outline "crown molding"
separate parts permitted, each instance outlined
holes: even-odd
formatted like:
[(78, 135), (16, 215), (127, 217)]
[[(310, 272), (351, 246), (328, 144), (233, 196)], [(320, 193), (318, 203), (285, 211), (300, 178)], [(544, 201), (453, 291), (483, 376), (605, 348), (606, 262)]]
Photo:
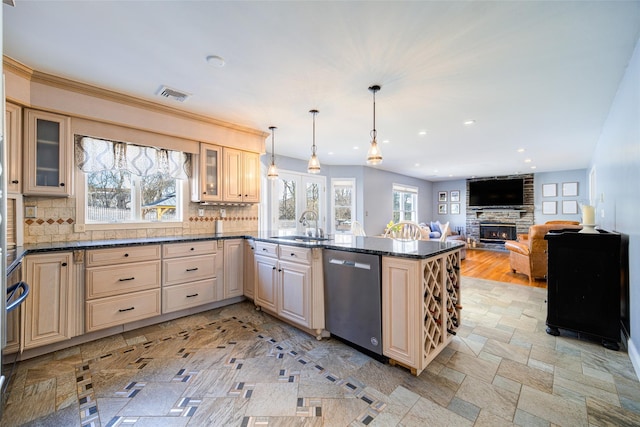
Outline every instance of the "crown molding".
[(235, 131), (251, 134), (264, 138), (270, 135), (268, 132), (262, 131), (228, 122), (210, 117), (174, 108), (102, 88), (31, 69), (31, 68), (7, 56), (3, 56), (3, 67), (24, 78), (35, 83), (39, 83), (61, 89), (118, 103), (159, 113), (163, 113), (203, 122)]

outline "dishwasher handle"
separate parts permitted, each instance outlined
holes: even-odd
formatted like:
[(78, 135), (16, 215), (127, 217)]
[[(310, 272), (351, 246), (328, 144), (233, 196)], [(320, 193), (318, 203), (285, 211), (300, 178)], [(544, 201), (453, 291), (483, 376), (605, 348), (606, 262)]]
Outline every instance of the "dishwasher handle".
[(331, 258), (329, 261), (330, 264), (341, 265), (347, 267), (358, 268), (360, 269), (371, 270), (371, 265), (366, 263), (356, 262), (353, 261), (336, 258)]
[[(29, 293), (29, 287), (27, 283), (21, 281), (7, 288), (7, 300), (6, 313), (10, 312), (15, 309), (25, 300)], [(22, 292), (13, 302), (9, 303), (14, 296), (18, 292)]]

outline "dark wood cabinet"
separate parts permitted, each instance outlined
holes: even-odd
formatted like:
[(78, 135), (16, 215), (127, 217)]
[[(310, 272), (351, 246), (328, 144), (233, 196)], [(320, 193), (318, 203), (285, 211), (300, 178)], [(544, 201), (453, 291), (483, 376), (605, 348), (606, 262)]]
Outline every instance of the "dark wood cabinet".
[(621, 234), (603, 231), (595, 233), (582, 233), (575, 231), (561, 230), (549, 233), (544, 237), (548, 242), (548, 264), (547, 333), (559, 336), (559, 329), (566, 329), (601, 338), (605, 347), (618, 351), (621, 334), (621, 320), (624, 316), (620, 312), (625, 310), (624, 267)]

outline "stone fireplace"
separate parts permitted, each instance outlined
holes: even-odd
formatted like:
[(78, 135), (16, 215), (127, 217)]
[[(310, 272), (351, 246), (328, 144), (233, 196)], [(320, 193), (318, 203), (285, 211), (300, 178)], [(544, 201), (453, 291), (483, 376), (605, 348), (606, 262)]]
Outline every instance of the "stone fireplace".
[[(504, 240), (513, 240), (517, 238), (517, 234), (523, 234), (528, 233), (529, 227), (534, 224), (534, 180), (533, 173), (515, 176), (507, 176), (490, 179), (509, 179), (517, 177), (523, 178), (524, 192), (523, 206), (515, 208), (494, 207), (474, 208), (470, 207), (468, 198), (469, 192), (467, 187), (466, 232), (466, 237), (471, 243), (475, 242), (475, 247), (487, 249), (504, 250)], [(492, 227), (498, 224), (507, 226), (498, 230)], [(490, 233), (482, 236), (481, 232)], [(483, 229), (487, 226), (487, 231)]]

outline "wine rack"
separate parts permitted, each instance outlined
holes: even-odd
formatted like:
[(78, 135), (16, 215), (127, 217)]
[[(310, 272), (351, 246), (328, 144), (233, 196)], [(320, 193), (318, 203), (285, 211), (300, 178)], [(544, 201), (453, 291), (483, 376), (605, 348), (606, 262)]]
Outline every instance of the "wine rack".
[(411, 370), (412, 374), (419, 375), (434, 358), (451, 342), (461, 323), (460, 249), (421, 259), (410, 259), (394, 257), (382, 257), (383, 353), (392, 365), (399, 365)]
[(423, 366), (427, 365), (451, 340), (460, 324), (461, 313), (460, 296), (460, 251), (446, 253), (442, 258), (426, 259), (422, 264), (422, 278), (424, 321), (422, 329), (423, 341)]

